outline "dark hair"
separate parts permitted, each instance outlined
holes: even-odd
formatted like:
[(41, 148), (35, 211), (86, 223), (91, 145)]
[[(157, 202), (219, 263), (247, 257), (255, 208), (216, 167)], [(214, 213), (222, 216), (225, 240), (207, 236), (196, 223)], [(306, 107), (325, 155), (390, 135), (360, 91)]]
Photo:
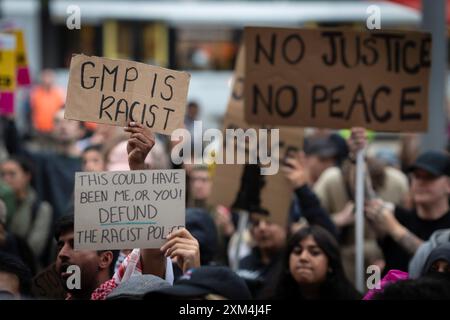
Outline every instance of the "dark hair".
[(31, 295), (31, 289), (32, 277), (30, 269), (17, 257), (7, 253), (0, 251), (0, 272), (3, 272), (13, 274), (17, 276), (19, 280), (19, 288), (21, 296), (30, 297)]
[[(289, 265), (290, 254), (299, 243), (307, 237), (312, 236), (318, 245), (324, 252), (328, 259), (328, 266), (331, 271), (327, 273), (326, 281), (321, 285), (320, 292), (320, 299), (337, 300), (361, 299), (361, 295), (353, 286), (347, 278), (344, 271), (337, 241), (327, 230), (319, 226), (314, 225), (302, 228), (292, 235), (288, 241), (284, 251), (283, 258), (279, 267), (279, 273), (276, 279), (277, 283), (266, 293), (267, 297), (278, 299), (305, 299), (301, 292), (299, 284), (295, 281), (290, 272)], [(273, 289), (273, 293), (269, 292)]]
[(95, 145), (91, 145), (85, 148), (82, 152), (82, 156), (86, 154), (87, 152), (91, 151), (95, 151), (101, 153), (103, 157), (103, 149), (102, 145), (97, 144)]
[(251, 205), (248, 210), (250, 214), (256, 214), (265, 216), (269, 217), (270, 216), (270, 212), (266, 209), (259, 206)]
[(35, 173), (35, 169), (32, 162), (27, 158), (26, 157), (14, 155), (3, 161), (2, 163), (9, 162), (7, 161), (15, 162), (21, 169), (23, 171), (27, 174), (30, 175), (30, 184), (33, 184), (33, 181)]
[(410, 279), (393, 283), (387, 286), (383, 291), (378, 293), (374, 296), (374, 300), (450, 300), (450, 280), (444, 276), (428, 275), (417, 279)]
[(55, 226), (54, 237), (56, 241), (58, 241), (60, 236), (65, 233), (70, 232), (74, 230), (74, 215), (69, 213), (63, 216), (58, 219)]
[[(73, 216), (72, 212), (61, 217), (56, 223), (54, 235), (56, 241), (58, 242), (60, 236), (65, 233), (74, 231), (74, 214)], [(114, 274), (115, 265), (120, 253), (120, 250), (98, 250), (97, 253), (100, 254), (107, 251), (111, 251), (113, 256), (112, 261), (109, 267), (109, 275), (112, 277)]]
[(187, 107), (189, 108), (194, 107), (199, 108), (199, 105), (197, 101), (189, 101)]

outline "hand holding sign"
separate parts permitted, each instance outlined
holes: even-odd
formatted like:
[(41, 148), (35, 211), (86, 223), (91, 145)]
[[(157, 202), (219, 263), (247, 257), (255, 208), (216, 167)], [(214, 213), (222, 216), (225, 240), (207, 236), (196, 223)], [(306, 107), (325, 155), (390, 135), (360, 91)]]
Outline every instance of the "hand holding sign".
[(166, 257), (170, 256), (173, 260), (175, 258), (178, 265), (184, 274), (188, 270), (192, 268), (200, 267), (200, 253), (199, 244), (197, 240), (191, 235), (187, 229), (182, 228), (168, 235), (168, 242), (162, 246), (160, 250), (165, 253)]
[(145, 164), (145, 160), (147, 156), (153, 147), (155, 143), (155, 138), (151, 131), (147, 129), (142, 125), (138, 123), (134, 122), (130, 122), (128, 127), (124, 129), (126, 132), (131, 133), (131, 135), (128, 141), (127, 148), (128, 157), (129, 165), (131, 170), (139, 170), (146, 169)]

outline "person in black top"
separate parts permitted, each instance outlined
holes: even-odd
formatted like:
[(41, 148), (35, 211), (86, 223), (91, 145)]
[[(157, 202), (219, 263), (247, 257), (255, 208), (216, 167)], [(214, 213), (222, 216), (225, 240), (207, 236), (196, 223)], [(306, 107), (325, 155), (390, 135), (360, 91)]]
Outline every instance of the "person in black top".
[(262, 208), (254, 208), (249, 211), (250, 232), (255, 245), (250, 254), (240, 260), (238, 270), (236, 271), (239, 276), (245, 280), (254, 298), (258, 299), (266, 283), (270, 282), (276, 272), (277, 264), (280, 259), (282, 250), (286, 239), (286, 233), (284, 228), (271, 220), (270, 213), (266, 210)]
[(450, 156), (444, 152), (434, 151), (426, 151), (419, 156), (409, 170), (411, 174), (411, 191), (415, 207), (412, 211), (394, 206), (379, 199), (369, 201), (366, 205), (366, 215), (377, 233), (379, 244), (383, 252), (386, 263), (384, 273), (392, 269), (396, 269), (404, 271), (408, 271), (408, 263), (420, 245), (430, 237), (435, 230), (450, 228), (450, 211), (448, 197), (450, 193)]
[(345, 275), (341, 257), (337, 240), (326, 230), (319, 226), (314, 225), (301, 228), (290, 237), (285, 248), (274, 283), (268, 284), (264, 291), (263, 297), (270, 299), (283, 300), (287, 299), (292, 300), (359, 300), (362, 296), (353, 286)]

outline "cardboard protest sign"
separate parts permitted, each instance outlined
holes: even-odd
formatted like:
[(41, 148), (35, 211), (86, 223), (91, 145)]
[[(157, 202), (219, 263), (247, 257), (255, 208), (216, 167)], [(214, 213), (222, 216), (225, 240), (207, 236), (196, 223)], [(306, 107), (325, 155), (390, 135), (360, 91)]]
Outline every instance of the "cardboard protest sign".
[(338, 129), (359, 126), (380, 131), (427, 131), (428, 89), (431, 60), (431, 37), (428, 33), (404, 31), (379, 31), (361, 32), (353, 30), (331, 29), (295, 29), (247, 27), (245, 31), (246, 60), (245, 97), (245, 120), (253, 124), (264, 124), (334, 128)]
[(75, 249), (105, 250), (110, 249), (157, 248), (164, 244), (169, 233), (185, 225), (185, 170), (137, 170), (131, 171), (99, 172), (95, 173), (83, 172), (77, 172), (75, 178), (75, 230), (74, 237)]
[(16, 64), (15, 57), (16, 41), (15, 36), (10, 34), (0, 33), (0, 114), (8, 114), (13, 112), (14, 108), (14, 92), (16, 85)]
[(65, 115), (66, 119), (86, 121), (124, 126), (130, 121), (136, 121), (151, 129), (155, 132), (170, 135), (172, 131), (183, 126), (190, 75), (185, 72), (180, 72), (131, 61), (116, 60), (92, 56), (74, 55), (71, 61)]
[[(277, 174), (261, 176), (264, 184), (260, 192), (261, 203), (261, 207), (267, 209), (271, 214), (271, 219), (280, 225), (284, 226), (287, 222), (288, 211), (293, 198), (293, 194), (288, 182), (280, 170)], [(231, 165), (223, 164), (216, 164), (211, 195), (209, 201), (212, 206), (223, 205), (230, 207), (235, 203), (242, 187), (242, 178), (245, 172), (246, 166), (242, 164)], [(249, 125), (244, 119), (243, 85), (244, 83), (244, 64), (245, 50), (242, 45), (236, 62), (233, 87), (224, 121), (224, 129), (240, 128), (244, 129), (251, 128), (259, 129), (264, 127), (256, 125)], [(300, 150), (303, 142), (303, 129), (297, 128), (279, 127), (279, 156), (272, 159), (281, 165), (283, 159), (290, 150)], [(263, 128), (269, 128), (267, 125)]]

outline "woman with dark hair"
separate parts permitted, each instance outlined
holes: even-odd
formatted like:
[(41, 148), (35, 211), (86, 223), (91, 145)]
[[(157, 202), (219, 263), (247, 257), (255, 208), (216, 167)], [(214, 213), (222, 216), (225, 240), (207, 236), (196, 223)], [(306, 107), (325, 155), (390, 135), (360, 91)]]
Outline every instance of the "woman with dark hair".
[(272, 293), (267, 292), (267, 297), (274, 299), (326, 300), (353, 300), (360, 299), (361, 295), (352, 285), (345, 275), (343, 268), (340, 254), (338, 244), (334, 237), (326, 230), (319, 226), (314, 225), (312, 226), (304, 227), (294, 233), (288, 241), (281, 263), (278, 276)]
[(14, 191), (16, 206), (16, 210), (8, 215), (10, 218), (7, 222), (7, 227), (10, 232), (25, 240), (35, 256), (44, 267), (48, 262), (47, 251), (51, 237), (52, 216), (53, 214), (51, 206), (46, 202), (40, 200), (38, 195), (31, 185), (33, 175), (32, 164), (25, 159), (20, 157), (11, 157), (0, 164), (0, 178)]

